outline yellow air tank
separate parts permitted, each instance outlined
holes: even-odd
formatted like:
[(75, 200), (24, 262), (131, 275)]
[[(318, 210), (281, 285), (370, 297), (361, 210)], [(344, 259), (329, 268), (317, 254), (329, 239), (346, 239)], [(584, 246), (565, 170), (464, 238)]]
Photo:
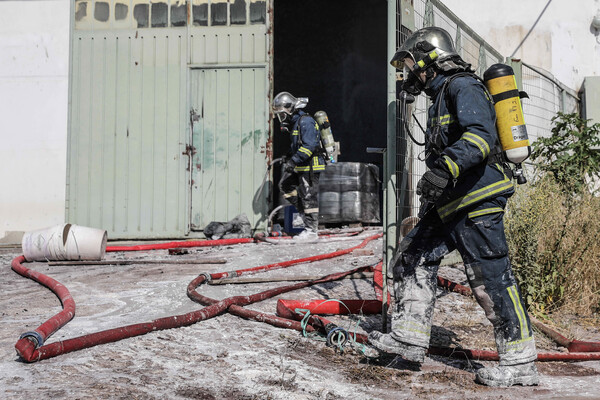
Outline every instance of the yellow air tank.
[(497, 121), (496, 122), (497, 129), (502, 149), (505, 153), (506, 157), (510, 162), (515, 163), (520, 171), (520, 163), (527, 159), (531, 153), (531, 149), (524, 120), (520, 97), (515, 78), (513, 69), (509, 66), (504, 64), (494, 64), (484, 72), (484, 80), (485, 84), (493, 98)]
[(313, 115), (318, 125), (320, 130), (321, 140), (323, 147), (327, 151), (327, 156), (330, 162), (334, 162), (334, 158), (335, 144), (331, 129), (331, 126), (327, 115), (325, 111), (318, 111)]

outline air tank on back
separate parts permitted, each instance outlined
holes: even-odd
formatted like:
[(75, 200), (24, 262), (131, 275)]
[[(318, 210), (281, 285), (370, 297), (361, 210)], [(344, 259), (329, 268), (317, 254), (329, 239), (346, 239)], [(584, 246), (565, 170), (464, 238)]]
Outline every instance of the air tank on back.
[(522, 173), (520, 164), (530, 156), (531, 150), (526, 127), (524, 119), (522, 107), (513, 69), (509, 66), (504, 64), (494, 64), (484, 72), (484, 80), (485, 84), (493, 98), (496, 115), (496, 125), (501, 145), (507, 160), (517, 165), (516, 175), (519, 183), (525, 183), (526, 181)]
[(325, 111), (317, 111), (314, 115), (315, 120), (319, 126), (320, 130), (322, 146), (326, 151), (330, 162), (334, 161), (333, 155), (335, 150), (335, 144), (331, 129), (331, 126), (327, 115)]

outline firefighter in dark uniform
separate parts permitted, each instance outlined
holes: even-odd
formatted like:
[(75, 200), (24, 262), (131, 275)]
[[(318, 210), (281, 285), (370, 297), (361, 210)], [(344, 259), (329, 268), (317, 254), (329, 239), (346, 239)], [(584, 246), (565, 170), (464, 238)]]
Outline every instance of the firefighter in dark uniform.
[(496, 114), (490, 97), (484, 85), (455, 51), (450, 35), (443, 29), (432, 27), (418, 30), (406, 39), (391, 61), (392, 65), (404, 72), (402, 89), (416, 96), (422, 91), (433, 100), (428, 112), (425, 152), (427, 169), (416, 188), (421, 200), (420, 221), (402, 241), (392, 262), (396, 299), (391, 320), (391, 331), (388, 335), (375, 331), (369, 334), (369, 343), (381, 351), (400, 355), (412, 362), (423, 362), (429, 343), (436, 292), (437, 274), (441, 259), (456, 248), (462, 257), (469, 283), (475, 297), (493, 326), (500, 361), (498, 366), (479, 369), (476, 374), (477, 382), (492, 386), (535, 385), (539, 382), (535, 362), (537, 354), (529, 318), (510, 264), (503, 222), (504, 210), (508, 199), (514, 192), (513, 180), (505, 170), (495, 124)]
[(279, 185), (285, 199), (295, 206), (302, 218), (305, 228), (299, 235), (295, 236), (294, 240), (317, 240), (319, 206), (318, 199), (319, 178), (320, 172), (326, 169), (321, 144), (319, 127), (313, 117), (301, 110), (308, 102), (308, 98), (296, 98), (287, 92), (281, 92), (273, 99), (273, 111), (279, 120), (282, 131), (291, 133), (291, 142), (290, 151), (285, 159), (282, 176)]

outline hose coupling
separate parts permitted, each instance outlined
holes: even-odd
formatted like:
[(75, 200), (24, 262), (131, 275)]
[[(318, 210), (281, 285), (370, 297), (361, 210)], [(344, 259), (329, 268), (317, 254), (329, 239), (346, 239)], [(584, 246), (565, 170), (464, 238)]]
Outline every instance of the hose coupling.
[(340, 327), (333, 324), (327, 324), (325, 327), (327, 334), (326, 343), (328, 346), (335, 347), (343, 348), (347, 342), (349, 337), (348, 333), (345, 329)]
[(206, 272), (203, 272), (198, 275), (199, 276), (203, 276), (205, 278), (205, 282), (207, 283), (212, 281), (212, 277), (210, 273)]
[(44, 342), (43, 338), (38, 332), (34, 331), (30, 331), (22, 334), (21, 334), (19, 339), (27, 338), (31, 340), (35, 343), (35, 347), (36, 349), (42, 346)]

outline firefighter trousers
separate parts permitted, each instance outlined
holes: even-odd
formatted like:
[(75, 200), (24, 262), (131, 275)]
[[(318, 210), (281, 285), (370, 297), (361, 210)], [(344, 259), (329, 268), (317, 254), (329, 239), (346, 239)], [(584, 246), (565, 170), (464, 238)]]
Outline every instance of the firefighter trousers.
[(443, 223), (435, 209), (428, 212), (401, 242), (396, 257), (392, 260), (396, 298), (391, 320), (392, 337), (405, 343), (423, 347), (429, 346), (433, 313), (436, 297), (438, 268), (443, 257), (455, 249), (461, 254), (469, 284), (478, 303), (484, 309), (486, 316), (493, 325), (496, 344), (500, 359), (500, 365), (512, 365), (535, 361), (537, 354), (529, 318), (521, 299), (521, 295), (509, 260), (503, 220), (506, 198), (498, 197), (461, 212), (450, 222)]
[(319, 204), (318, 199), (319, 177), (319, 173), (307, 171), (305, 172), (297, 172), (285, 174), (279, 182), (279, 187), (283, 194), (284, 198), (296, 208), (302, 217), (305, 227), (317, 233), (318, 227), (318, 222)]

